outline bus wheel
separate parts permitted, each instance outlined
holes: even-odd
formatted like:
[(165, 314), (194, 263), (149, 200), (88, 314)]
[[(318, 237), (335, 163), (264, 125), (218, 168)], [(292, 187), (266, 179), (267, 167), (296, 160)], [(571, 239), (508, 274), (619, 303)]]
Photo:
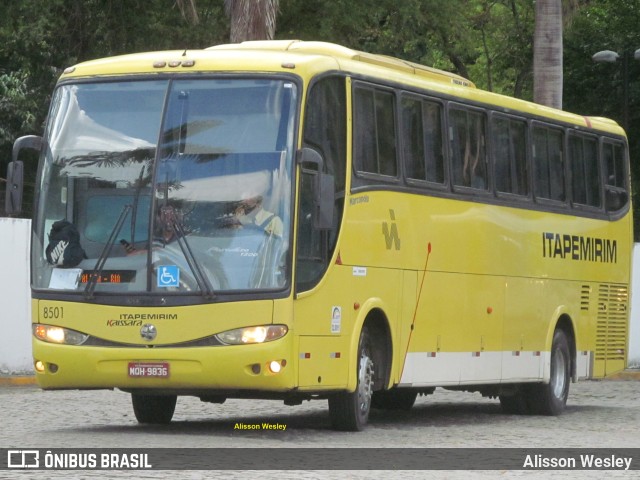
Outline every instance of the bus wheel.
[(374, 384), (374, 376), (375, 368), (372, 353), (372, 345), (368, 330), (366, 328), (362, 331), (359, 342), (357, 370), (358, 374), (357, 385), (354, 392), (342, 392), (329, 397), (329, 410), (333, 429), (347, 431), (361, 431), (367, 423), (370, 411)]
[(131, 394), (133, 407), (136, 419), (139, 423), (146, 424), (166, 424), (170, 423), (174, 413), (177, 400), (177, 396), (173, 395), (164, 395), (166, 396), (155, 395)]
[(565, 408), (568, 396), (569, 390), (571, 370), (570, 365), (570, 351), (567, 336), (561, 329), (555, 331), (552, 344), (550, 368), (550, 380), (548, 384), (535, 384), (530, 386), (531, 390), (530, 405), (533, 413), (545, 415), (559, 415)]
[(387, 410), (403, 410), (407, 411), (411, 409), (415, 402), (417, 397), (417, 392), (412, 390), (395, 388), (390, 390), (380, 390), (373, 393), (372, 404), (372, 408)]

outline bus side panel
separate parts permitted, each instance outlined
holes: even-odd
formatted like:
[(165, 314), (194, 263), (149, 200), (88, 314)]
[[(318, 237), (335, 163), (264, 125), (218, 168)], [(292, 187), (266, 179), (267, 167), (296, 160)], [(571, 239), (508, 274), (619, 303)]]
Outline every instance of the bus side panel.
[(323, 336), (300, 336), (299, 341), (299, 377), (298, 382), (301, 389), (344, 388), (349, 368), (348, 337), (344, 336), (329, 337)]
[(409, 343), (415, 330), (414, 322), (417, 320), (419, 306), (425, 301), (424, 296), (420, 294), (418, 290), (420, 286), (418, 282), (422, 282), (426, 281), (425, 272), (403, 271), (403, 285), (401, 301), (401, 315), (396, 318), (395, 327), (399, 341), (393, 351), (393, 362), (394, 368), (391, 373), (390, 386), (392, 386), (399, 383), (406, 365), (407, 355), (410, 347)]
[(299, 367), (299, 387), (303, 390), (314, 390), (345, 388), (349, 385), (355, 386), (355, 358), (360, 332), (369, 312), (373, 308), (379, 308), (388, 320), (391, 333), (392, 352), (398, 350), (398, 342), (396, 325), (404, 324), (407, 331), (410, 327), (410, 318), (401, 318), (402, 313), (410, 309), (400, 310), (401, 301), (403, 294), (403, 271), (346, 265), (332, 265), (322, 282), (313, 290), (300, 295), (294, 304), (295, 324), (295, 332), (299, 339), (298, 363)]
[(507, 279), (505, 299), (505, 317), (503, 333), (503, 354), (502, 369), (503, 381), (523, 381), (542, 378), (544, 371), (542, 351), (547, 350), (545, 343), (547, 335), (549, 318), (544, 316), (546, 303), (542, 301), (544, 293), (545, 281), (540, 279), (511, 277)]
[(412, 335), (402, 380), (402, 384), (425, 385), (471, 383), (498, 383), (501, 377), (502, 347), (502, 326), (504, 298), (504, 278), (498, 276), (474, 275), (440, 272), (428, 272), (424, 284), (414, 330)]

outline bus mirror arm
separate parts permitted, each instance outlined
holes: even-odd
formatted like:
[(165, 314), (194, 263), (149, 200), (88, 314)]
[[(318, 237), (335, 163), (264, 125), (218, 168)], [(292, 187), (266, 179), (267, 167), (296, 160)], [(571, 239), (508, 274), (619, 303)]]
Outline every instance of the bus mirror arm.
[(24, 149), (30, 149), (40, 151), (42, 144), (42, 137), (33, 135), (29, 135), (18, 138), (14, 143), (12, 153), (12, 162), (18, 161), (19, 153)]
[(318, 230), (327, 230), (333, 228), (334, 203), (335, 181), (333, 175), (329, 174), (323, 172), (324, 166), (324, 160), (322, 156), (319, 152), (312, 148), (305, 147), (297, 152), (297, 162), (303, 169), (312, 171), (315, 177), (314, 188), (314, 214), (313, 216), (314, 228)]
[(42, 137), (30, 135), (18, 138), (14, 143), (12, 153), (12, 158), (7, 167), (7, 172), (5, 198), (5, 210), (8, 215), (19, 215), (22, 211), (22, 203), (24, 180), (24, 166), (23, 162), (18, 160), (21, 150), (26, 149), (40, 150), (42, 145)]
[(316, 150), (312, 148), (305, 147), (299, 150), (298, 150), (296, 159), (298, 164), (303, 168), (316, 170), (318, 172), (322, 172), (324, 165), (324, 160), (321, 154)]

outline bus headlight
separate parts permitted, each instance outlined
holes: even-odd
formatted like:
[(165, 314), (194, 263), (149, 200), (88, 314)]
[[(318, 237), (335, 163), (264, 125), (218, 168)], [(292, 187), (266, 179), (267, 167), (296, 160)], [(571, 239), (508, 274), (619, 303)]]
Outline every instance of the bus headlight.
[(283, 337), (288, 331), (288, 327), (284, 325), (266, 325), (262, 326), (257, 326), (241, 328), (219, 333), (215, 337), (221, 342), (228, 345), (237, 345), (261, 343), (272, 341)]
[(72, 330), (56, 326), (52, 326), (43, 324), (35, 324), (33, 327), (33, 333), (35, 337), (43, 341), (50, 343), (73, 345), (82, 345), (90, 336), (73, 330)]

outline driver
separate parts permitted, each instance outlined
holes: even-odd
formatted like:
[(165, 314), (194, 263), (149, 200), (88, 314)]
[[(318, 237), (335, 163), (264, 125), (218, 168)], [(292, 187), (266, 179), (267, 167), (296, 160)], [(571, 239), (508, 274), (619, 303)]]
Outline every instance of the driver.
[(281, 219), (275, 214), (264, 209), (263, 206), (263, 197), (259, 195), (247, 199), (241, 200), (237, 205), (234, 211), (234, 215), (238, 222), (243, 226), (256, 226), (263, 230), (268, 235), (274, 235), (282, 237), (283, 233), (283, 224)]

